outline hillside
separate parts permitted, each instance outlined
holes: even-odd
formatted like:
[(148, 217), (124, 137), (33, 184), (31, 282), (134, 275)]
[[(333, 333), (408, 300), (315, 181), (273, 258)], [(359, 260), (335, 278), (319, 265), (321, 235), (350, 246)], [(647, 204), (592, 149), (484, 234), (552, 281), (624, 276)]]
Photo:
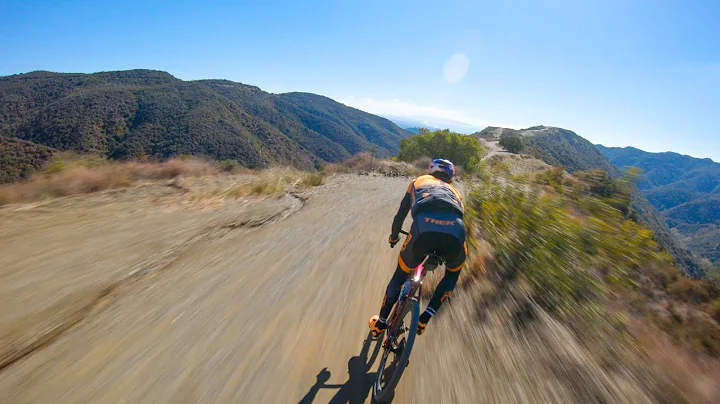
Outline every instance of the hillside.
[[(281, 164), (302, 168), (316, 168), (326, 162), (336, 162), (375, 146), (380, 156), (388, 156), (397, 152), (400, 139), (409, 135), (390, 121), (349, 107), (322, 96), (301, 93), (271, 94), (249, 85), (223, 80), (182, 81), (165, 72), (145, 70), (132, 70), (89, 74), (67, 74), (40, 72), (0, 77), (0, 135), (8, 139), (20, 139), (55, 149), (98, 154), (114, 158), (125, 159), (147, 156), (165, 158), (182, 154), (205, 155), (221, 159), (233, 159), (250, 168)], [(17, 175), (4, 173), (3, 178), (15, 179)], [(11, 172), (19, 170), (13, 165), (3, 171)]]
[(53, 153), (53, 149), (30, 142), (14, 138), (10, 138), (0, 135), (0, 184), (8, 182), (13, 182), (26, 179), (36, 170), (43, 166)]
[[(524, 152), (544, 161), (552, 166), (562, 166), (571, 173), (596, 169), (606, 170), (612, 177), (618, 177), (620, 172), (592, 143), (573, 132), (565, 129), (545, 126), (536, 126), (521, 130), (493, 127), (486, 128), (482, 131), (471, 135), (480, 138), (498, 138), (506, 136), (521, 136), (526, 147)], [(678, 265), (692, 277), (702, 276), (703, 272), (701, 265), (688, 249), (684, 247), (672, 233), (665, 220), (653, 206), (639, 191), (633, 195), (633, 208), (638, 214), (641, 220), (647, 224), (653, 231), (655, 239), (669, 252), (673, 255)]]
[(643, 171), (643, 177), (638, 186), (647, 198), (661, 213), (666, 219), (671, 228), (678, 231), (691, 249), (698, 254), (716, 263), (720, 263), (720, 194), (720, 165), (709, 159), (700, 159), (673, 153), (650, 153), (632, 147), (620, 148), (610, 148), (599, 145), (596, 148), (618, 167), (637, 167)]
[(521, 130), (516, 130), (507, 128), (489, 127), (474, 135), (480, 137), (491, 137), (518, 136), (522, 137), (525, 145), (524, 153), (529, 154), (551, 165), (564, 167), (570, 172), (593, 169), (602, 169), (612, 174), (616, 173), (615, 167), (600, 153), (596, 150), (592, 143), (569, 130), (553, 127), (537, 126)]

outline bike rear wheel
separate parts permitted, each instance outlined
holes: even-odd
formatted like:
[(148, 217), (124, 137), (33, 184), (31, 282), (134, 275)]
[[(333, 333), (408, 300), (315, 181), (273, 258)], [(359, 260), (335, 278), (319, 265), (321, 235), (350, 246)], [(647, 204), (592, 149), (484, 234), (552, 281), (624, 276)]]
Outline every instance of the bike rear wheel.
[(410, 355), (417, 333), (419, 317), (419, 302), (414, 298), (410, 298), (404, 305), (396, 323), (385, 331), (393, 336), (390, 341), (392, 347), (387, 347), (383, 348), (383, 354), (376, 375), (376, 380), (373, 389), (373, 393), (375, 400), (379, 403), (389, 402), (393, 396), (394, 390), (398, 383), (403, 372), (408, 364)]

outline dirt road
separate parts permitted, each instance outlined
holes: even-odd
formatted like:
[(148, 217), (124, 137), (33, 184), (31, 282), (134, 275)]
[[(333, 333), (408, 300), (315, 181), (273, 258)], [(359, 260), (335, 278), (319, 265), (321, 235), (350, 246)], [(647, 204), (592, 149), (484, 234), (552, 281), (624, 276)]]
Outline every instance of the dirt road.
[[(363, 365), (372, 352), (363, 349), (368, 317), (378, 309), (385, 285), (394, 269), (397, 250), (391, 250), (385, 242), (390, 223), (408, 180), (368, 176), (343, 176), (313, 190), (299, 211), (291, 201), (214, 206), (193, 210), (176, 209), (156, 195), (142, 200), (115, 200), (90, 206), (58, 206), (45, 217), (20, 211), (2, 212), (2, 301), (4, 305), (0, 335), (18, 348), (53, 324), (43, 319), (63, 306), (68, 289), (84, 282), (74, 310), (82, 314), (40, 347), (33, 347), (0, 371), (0, 403), (327, 403), (369, 403), (371, 372)], [(612, 374), (587, 358), (567, 330), (543, 316), (524, 332), (509, 320), (508, 304), (488, 309), (480, 319), (472, 291), (460, 291), (417, 342), (410, 365), (397, 392), (395, 402), (465, 402), (649, 402), (643, 391), (625, 373)], [(77, 271), (62, 278), (58, 264)], [(265, 217), (253, 227), (244, 218)], [(45, 273), (56, 274), (63, 281), (58, 284)], [(22, 248), (22, 244), (35, 243), (36, 249)], [(152, 254), (155, 264), (142, 261)], [(104, 231), (118, 236), (103, 238)]]
[(483, 158), (485, 160), (489, 159), (496, 155), (509, 155), (512, 153), (507, 152), (503, 147), (499, 145), (499, 140), (495, 139), (490, 140), (480, 139), (487, 152)]

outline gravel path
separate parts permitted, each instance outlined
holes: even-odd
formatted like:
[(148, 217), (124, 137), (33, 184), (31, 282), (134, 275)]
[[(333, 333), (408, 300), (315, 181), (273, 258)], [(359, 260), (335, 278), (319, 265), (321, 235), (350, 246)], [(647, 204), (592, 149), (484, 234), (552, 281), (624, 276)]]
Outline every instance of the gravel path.
[[(49, 308), (61, 306), (69, 288), (75, 287), (84, 311), (81, 317), (38, 349), (31, 350), (0, 371), (0, 403), (356, 403), (369, 402), (372, 373), (365, 365), (372, 353), (362, 347), (367, 331), (366, 319), (377, 310), (386, 284), (395, 266), (396, 254), (386, 243), (390, 222), (409, 180), (371, 176), (339, 176), (315, 189), (297, 212), (292, 200), (191, 211), (170, 209), (171, 204), (107, 202), (93, 211), (89, 206), (59, 206), (46, 219), (17, 212), (3, 212), (2, 243), (2, 331), (22, 331), (23, 318), (38, 318)], [(479, 316), (477, 289), (459, 291), (416, 343), (410, 366), (397, 390), (396, 403), (648, 402), (644, 394), (628, 376), (609, 374), (592, 361), (561, 325), (542, 315), (535, 325), (520, 330), (512, 319), (511, 303), (499, 303)], [(126, 275), (152, 255), (163, 267), (143, 272), (128, 281)], [(268, 218), (249, 227), (244, 217), (250, 215)], [(291, 210), (287, 219), (276, 215)]]

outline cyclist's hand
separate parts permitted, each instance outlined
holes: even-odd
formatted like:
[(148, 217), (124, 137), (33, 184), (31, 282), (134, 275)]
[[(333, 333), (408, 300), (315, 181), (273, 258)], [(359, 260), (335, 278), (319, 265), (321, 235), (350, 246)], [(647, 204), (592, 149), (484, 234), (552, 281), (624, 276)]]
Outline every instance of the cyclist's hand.
[(390, 243), (391, 248), (395, 248), (394, 247), (400, 240), (398, 235), (390, 235), (388, 239), (389, 245)]

